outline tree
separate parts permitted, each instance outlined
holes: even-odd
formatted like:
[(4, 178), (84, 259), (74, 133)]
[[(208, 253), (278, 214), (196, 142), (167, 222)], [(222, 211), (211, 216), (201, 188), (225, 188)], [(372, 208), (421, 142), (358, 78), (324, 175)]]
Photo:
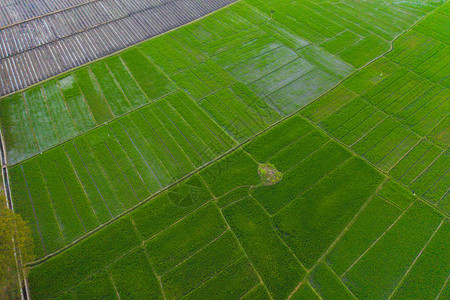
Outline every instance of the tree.
[[(23, 265), (35, 259), (33, 251), (34, 247), (31, 235), (31, 231), (26, 222), (22, 219), (20, 215), (16, 214), (7, 208), (4, 194), (0, 185), (0, 272), (0, 299), (14, 299), (19, 298), (20, 292), (20, 286), (18, 283), (18, 271), (20, 272), (21, 278), (27, 275), (27, 268)], [(18, 267), (16, 260), (15, 251), (20, 254), (20, 264)]]

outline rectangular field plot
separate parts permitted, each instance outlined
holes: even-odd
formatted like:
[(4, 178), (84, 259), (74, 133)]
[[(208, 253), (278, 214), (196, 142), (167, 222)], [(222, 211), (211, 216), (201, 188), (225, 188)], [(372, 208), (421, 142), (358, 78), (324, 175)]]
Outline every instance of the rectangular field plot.
[(356, 68), (360, 68), (373, 59), (379, 56), (388, 51), (390, 47), (388, 42), (378, 36), (374, 35), (369, 35), (371, 36), (366, 37), (345, 49), (338, 53), (337, 57), (339, 57)]
[[(235, 267), (239, 260), (245, 260), (244, 255), (235, 238), (229, 231), (222, 235), (179, 264), (174, 268), (165, 273), (161, 278), (163, 288), (166, 296), (170, 298), (179, 298), (194, 293), (201, 292), (201, 289), (206, 288), (209, 284), (214, 284), (213, 280), (220, 279), (221, 276), (231, 268)], [(248, 274), (242, 273), (250, 283), (256, 284), (253, 271)]]
[[(450, 259), (448, 250), (450, 246), (448, 237), (450, 233), (450, 224), (447, 219), (442, 224), (424, 249), (424, 250), (412, 266), (409, 272), (398, 286), (391, 299), (403, 299), (411, 297), (419, 297), (423, 299), (436, 297), (444, 286), (450, 269)], [(420, 288), (426, 286), (426, 289)], [(433, 274), (433, 276), (428, 275)]]
[[(11, 184), (23, 190), (13, 188), (13, 200), (26, 219), (35, 225), (35, 236), (40, 235), (41, 243), (47, 254), (74, 240), (154, 194), (173, 182), (213, 159), (233, 146), (235, 142), (196, 105), (194, 101), (181, 92), (160, 100), (64, 144), (13, 168), (11, 175)], [(38, 195), (37, 184), (45, 192)], [(26, 201), (22, 200), (26, 194)]]
[[(450, 62), (448, 59), (449, 49), (448, 44), (439, 39), (435, 39), (428, 34), (433, 32), (431, 31), (423, 31), (424, 28), (419, 25), (423, 23), (422, 21), (420, 24), (411, 31), (401, 36), (394, 44), (393, 51), (388, 54), (387, 57), (398, 64), (416, 72), (421, 75), (430, 80), (437, 83), (441, 83), (446, 86), (449, 87), (448, 77), (449, 73), (448, 68)], [(437, 14), (432, 14), (429, 18), (432, 20), (439, 15)]]
[(449, 212), (448, 173), (450, 166), (449, 155), (448, 151), (443, 150), (427, 141), (423, 140), (418, 144), (390, 171), (391, 175), (409, 187), (418, 195), (423, 197), (439, 207), (445, 212)]
[(401, 67), (389, 60), (384, 57), (381, 57), (363, 68), (356, 72), (342, 83), (342, 85), (359, 95), (360, 95), (374, 86), (381, 81), (396, 73)]
[(271, 224), (270, 219), (264, 212), (254, 199), (248, 198), (244, 200), (228, 207), (224, 211), (225, 217), (231, 228), (236, 234), (242, 246), (258, 272), (271, 295), (278, 299), (286, 298), (301, 279), (305, 273), (303, 268), (286, 246), (279, 238), (276, 233)]
[[(351, 67), (315, 46), (310, 46), (300, 49), (296, 53), (276, 42), (272, 47), (265, 44), (259, 45), (250, 45), (248, 50), (240, 47), (237, 51), (233, 48), (225, 50), (213, 58), (237, 79), (247, 84), (257, 94), (263, 97), (269, 105), (273, 106), (281, 113), (288, 114), (305, 105), (336, 83), (338, 79), (347, 75), (352, 71)], [(256, 44), (259, 39), (266, 43), (270, 40), (262, 36), (251, 42)], [(237, 52), (247, 51), (241, 55)]]
[[(33, 269), (30, 274), (31, 294), (34, 299), (46, 299), (56, 297), (73, 288), (81, 281), (88, 278), (93, 274), (101, 270), (126, 253), (139, 245), (139, 240), (136, 232), (129, 218), (124, 218), (96, 233), (59, 255)], [(95, 290), (104, 288), (103, 284), (96, 287), (90, 287)], [(54, 279), (56, 275), (59, 279), (56, 285)]]
[(326, 264), (320, 263), (314, 270), (310, 278), (309, 277), (309, 282), (313, 289), (324, 299), (329, 299), (335, 297), (338, 299), (356, 299), (353, 295), (346, 287)]
[(17, 94), (10, 97), (0, 100), (0, 117), (2, 134), (5, 140), (5, 147), (7, 158), (9, 164), (14, 164), (35, 154), (40, 151), (34, 135), (27, 111), (26, 103), (22, 95)]
[(236, 140), (241, 142), (261, 131), (281, 117), (279, 113), (275, 110), (262, 99), (255, 94), (243, 84), (237, 84), (227, 88), (223, 89), (207, 97), (199, 102), (200, 107), (202, 107), (212, 119), (216, 121), (226, 132)]
[(361, 160), (353, 158), (342, 165), (299, 197), (295, 199), (273, 216), (273, 223), (278, 233), (306, 268), (310, 269), (373, 193), (381, 182), (382, 176), (377, 171)]
[(388, 227), (392, 225), (401, 213), (401, 210), (380, 197), (374, 197), (358, 216), (347, 232), (342, 237), (326, 258), (326, 262), (334, 271), (340, 277), (352, 264), (358, 257), (362, 255), (373, 242), (383, 234)]
[(336, 54), (351, 46), (355, 43), (359, 41), (362, 37), (358, 35), (351, 31), (346, 30), (338, 35), (337, 35), (323, 43), (321, 45), (323, 48), (333, 54)]
[(120, 56), (115, 56), (107, 59), (82, 68), (70, 74), (36, 87), (32, 88), (1, 101), (0, 118), (7, 148), (8, 163), (12, 165), (48, 149), (77, 135), (113, 119), (141, 106), (175, 91), (176, 87), (143, 55), (135, 49), (129, 55), (127, 51)]
[(222, 219), (218, 210), (213, 204), (209, 204), (178, 222), (163, 232), (157, 235), (146, 242), (145, 246), (149, 254), (150, 260), (157, 274), (161, 275), (172, 269), (189, 257), (197, 252), (223, 235), (226, 230), (226, 226)]
[[(401, 283), (402, 279), (421, 251), (433, 237), (443, 220), (443, 218), (433, 211), (426, 205), (420, 202), (416, 202), (389, 228), (383, 236), (371, 245), (363, 255), (359, 257), (343, 275), (342, 279), (356, 296), (363, 298), (368, 297), (383, 298), (387, 297), (394, 292), (397, 284)], [(377, 272), (371, 272), (374, 266), (376, 266)], [(421, 223), (416, 221), (421, 219)]]
[(213, 61), (208, 61), (204, 63), (181, 72), (171, 77), (174, 81), (180, 87), (195, 100), (199, 100), (221, 89), (221, 88), (229, 86), (235, 82), (234, 78)]

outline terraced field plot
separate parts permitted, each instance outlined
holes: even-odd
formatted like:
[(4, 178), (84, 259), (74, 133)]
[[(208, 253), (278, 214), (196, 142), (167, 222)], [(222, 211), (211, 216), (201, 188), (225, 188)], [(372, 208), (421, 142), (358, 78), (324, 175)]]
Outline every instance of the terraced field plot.
[[(419, 298), (444, 299), (448, 296), (449, 226), (449, 63), (448, 58), (449, 4), (440, 1), (420, 3), (372, 1), (281, 1), (243, 0), (203, 19), (0, 100), (0, 121), (14, 210), (31, 224), (38, 261), (32, 264), (29, 281), (31, 298), (92, 299), (100, 298), (285, 299), (356, 299)], [(279, 182), (269, 180), (277, 173)]]

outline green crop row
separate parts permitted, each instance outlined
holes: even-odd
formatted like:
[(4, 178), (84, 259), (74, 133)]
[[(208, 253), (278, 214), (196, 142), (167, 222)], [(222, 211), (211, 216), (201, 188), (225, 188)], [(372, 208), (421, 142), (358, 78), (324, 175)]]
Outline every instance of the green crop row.
[(200, 102), (200, 106), (227, 132), (237, 140), (243, 141), (261, 131), (276, 120), (278, 116), (277, 112), (275, 111), (262, 100), (243, 85), (239, 84), (223, 89), (207, 97)]
[(52, 117), (49, 113), (47, 103), (43, 97), (42, 91), (40, 87), (36, 87), (27, 91), (23, 94), (23, 99), (25, 100), (26, 104), (27, 113), (29, 114), (29, 118), (34, 136), (39, 147), (41, 151), (52, 147), (58, 144), (60, 141), (58, 134), (53, 126)]
[(333, 54), (339, 53), (340, 52), (349, 47), (360, 40), (361, 37), (351, 31), (347, 30), (332, 38), (321, 44), (322, 47), (329, 52)]
[(69, 139), (75, 136), (80, 132), (76, 125), (71, 116), (71, 114), (67, 107), (63, 96), (59, 88), (57, 81), (51, 81), (46, 83), (42, 86), (43, 92), (45, 96), (44, 99), (46, 100), (50, 115), (52, 116), (53, 123), (56, 130), (61, 141)]
[(413, 191), (419, 195), (423, 196), (429, 200), (433, 203), (435, 203), (448, 194), (448, 172), (450, 165), (450, 151), (448, 150), (440, 155), (419, 177), (412, 182), (410, 186)]
[(227, 73), (218, 65), (212, 61), (208, 61), (197, 66), (190, 68), (171, 77), (175, 82), (175, 83), (188, 93), (193, 99), (198, 100), (202, 99), (202, 98), (234, 83), (235, 81), (233, 77)]
[[(448, 108), (450, 101), (449, 99), (450, 95), (450, 90), (444, 88), (436, 95), (421, 106), (416, 111), (403, 121), (403, 123), (411, 127), (411, 129), (421, 135), (426, 136), (448, 116)], [(450, 143), (445, 144), (445, 141), (444, 144), (446, 146), (450, 145)], [(437, 90), (441, 87), (436, 86)]]
[[(175, 90), (176, 88), (164, 74), (152, 63), (137, 49), (131, 49), (122, 53), (121, 57), (127, 66), (131, 74), (136, 80), (149, 99), (153, 100), (161, 97)], [(151, 77), (147, 76), (148, 72), (153, 75)]]
[(359, 215), (346, 233), (342, 237), (326, 258), (326, 262), (334, 271), (340, 277), (370, 246), (374, 242), (379, 238), (401, 213), (402, 211), (379, 197), (374, 197)]
[(269, 158), (276, 154), (280, 150), (279, 145), (287, 145), (295, 141), (295, 140), (311, 131), (313, 127), (301, 118), (297, 116), (295, 116), (277, 126), (273, 129), (253, 139), (251, 143), (245, 145), (244, 150), (251, 154), (254, 159), (261, 163), (268, 162)]
[(224, 209), (224, 215), (231, 228), (236, 235), (242, 246), (258, 272), (267, 288), (273, 297), (277, 299), (286, 298), (299, 282), (305, 273), (304, 269), (285, 245), (281, 241), (272, 227), (270, 220), (255, 200), (251, 198), (247, 198)]
[(157, 274), (161, 275), (173, 268), (205, 246), (220, 236), (227, 228), (214, 204), (210, 203), (170, 227), (164, 231), (153, 237), (144, 244), (149, 255), (150, 260)]
[(351, 129), (355, 124), (353, 124), (353, 120), (356, 120), (356, 127), (360, 122), (360, 116), (366, 117), (372, 114), (376, 110), (369, 105), (361, 98), (357, 97), (349, 102), (340, 109), (335, 113), (329, 116), (321, 122), (322, 127), (329, 132), (338, 137), (341, 137), (347, 133), (347, 128)]
[[(139, 242), (137, 235), (129, 218), (125, 218), (118, 221), (99, 232), (82, 241), (75, 247), (70, 248), (59, 255), (32, 269), (29, 276), (31, 288), (31, 294), (34, 299), (45, 299), (56, 296), (60, 293), (72, 287), (85, 277), (103, 268), (112, 262), (118, 257), (126, 253), (131, 249), (137, 246)], [(58, 278), (57, 282), (53, 278)], [(85, 255), (89, 253), (88, 257)]]
[[(112, 76), (118, 85), (118, 89), (111, 85), (108, 89), (112, 92), (117, 92), (117, 95), (110, 94), (106, 92), (104, 92), (105, 97), (111, 97), (109, 98), (117, 97), (122, 98), (118, 90), (119, 88), (123, 93), (123, 94), (130, 103), (132, 108), (136, 108), (148, 103), (148, 100), (144, 93), (137, 83), (128, 71), (125, 66), (123, 62), (119, 56), (113, 56), (104, 60)], [(111, 79), (111, 77), (102, 77), (105, 81), (107, 78)], [(106, 81), (104, 84), (106, 90)], [(103, 76), (107, 76), (107, 74), (103, 74)], [(120, 105), (118, 109), (120, 112)]]
[[(117, 117), (125, 113), (129, 112), (132, 108), (130, 102), (124, 95), (120, 88), (115, 82), (113, 76), (110, 72), (106, 63), (104, 62), (97, 62), (99, 63), (92, 64), (90, 68), (95, 77), (102, 92), (107, 102), (109, 108), (112, 112), (115, 117)], [(98, 124), (102, 124), (99, 121)], [(117, 58), (119, 60), (118, 56)]]
[(320, 295), (322, 299), (330, 299), (336, 297), (336, 299), (355, 299), (355, 298), (342, 282), (339, 279), (325, 263), (321, 263), (316, 267), (312, 273), (311, 277), (309, 278), (309, 282), (316, 292)]
[(385, 58), (386, 57), (381, 57), (360, 70), (356, 72), (342, 83), (343, 86), (358, 94), (362, 94), (374, 86), (381, 81), (398, 71), (400, 67), (391, 61)]
[(378, 195), (389, 202), (404, 210), (416, 199), (411, 192), (403, 186), (391, 179), (389, 179), (378, 192)]
[(205, 283), (188, 294), (185, 298), (190, 299), (205, 299), (209, 298), (222, 299), (230, 299), (230, 297), (234, 299), (239, 299), (255, 286), (259, 281), (252, 267), (246, 258), (241, 258), (234, 263), (223, 270), (214, 277), (210, 279)]
[[(371, 297), (376, 298), (387, 298), (394, 290), (396, 285), (400, 283), (402, 277), (435, 231), (443, 218), (430, 209), (427, 205), (420, 202), (415, 202), (397, 222), (361, 257), (343, 277), (344, 281), (356, 297), (363, 298)], [(375, 267), (378, 272), (373, 272)]]
[(1, 128), (5, 142), (5, 147), (8, 163), (12, 164), (22, 160), (40, 151), (35, 139), (31, 125), (29, 121), (26, 105), (22, 95), (17, 94), (0, 101), (0, 116)]
[(222, 208), (233, 203), (241, 200), (247, 197), (249, 197), (249, 187), (239, 187), (234, 189), (226, 194), (222, 196), (217, 199), (217, 205), (221, 208)]
[(432, 15), (420, 22), (416, 29), (417, 30), (447, 44), (447, 46), (450, 42), (450, 39), (446, 31), (448, 27), (448, 17), (437, 13), (432, 14)]
[(233, 189), (242, 186), (253, 186), (260, 183), (260, 179), (257, 172), (258, 164), (246, 153), (240, 149), (236, 151), (216, 162), (208, 168), (201, 171), (200, 175), (205, 181), (212, 193), (217, 197), (221, 196)]
[[(148, 103), (149, 99), (156, 99), (174, 91), (175, 88), (168, 78), (163, 74), (143, 55), (135, 48), (124, 53), (93, 64), (34, 88), (26, 90), (23, 94), (18, 94), (1, 101), (2, 107), (0, 118), (7, 148), (9, 164), (14, 164), (22, 160), (52, 147), (94, 127)], [(20, 136), (18, 132), (28, 132)]]
[[(97, 83), (93, 77), (89, 69), (80, 69), (74, 73), (77, 83), (81, 90), (83, 94), (83, 96), (92, 112), (96, 124), (101, 124), (106, 122), (113, 118), (112, 112), (103, 96)], [(104, 92), (108, 95), (108, 90)], [(100, 83), (102, 81), (99, 79)]]
[(441, 152), (441, 150), (434, 146), (430, 142), (422, 141), (408, 153), (390, 172), (394, 177), (400, 180), (404, 184), (408, 185), (428, 167), (437, 157)]
[(110, 276), (121, 299), (164, 299), (162, 293), (161, 288), (156, 276), (152, 270), (152, 266), (148, 260), (146, 252), (142, 248), (138, 248), (128, 254), (115, 261), (109, 268)]
[(84, 132), (88, 130), (96, 125), (92, 115), (92, 113), (84, 99), (80, 89), (73, 74), (71, 74), (57, 80), (59, 87), (60, 88), (64, 98), (67, 106), (76, 125), (80, 132)]
[(297, 291), (293, 294), (292, 293), (291, 299), (298, 300), (318, 300), (322, 299), (318, 295), (312, 288), (308, 283), (303, 283)]
[[(167, 97), (111, 122), (71, 141), (55, 148), (14, 168), (17, 172), (12, 172), (11, 179), (12, 186), (17, 184), (19, 189), (13, 188), (13, 199), (17, 211), (23, 213), (26, 220), (34, 224), (36, 245), (39, 257), (53, 252), (147, 198), (181, 177), (213, 159), (230, 148), (233, 142), (189, 97), (181, 92)], [(45, 189), (45, 193), (38, 192), (39, 186)]]
[[(176, 298), (180, 298), (192, 292), (201, 291), (202, 288), (206, 288), (215, 279), (220, 278), (221, 274), (243, 257), (243, 253), (239, 246), (234, 236), (228, 231), (212, 243), (208, 245), (192, 256), (188, 258), (173, 269), (164, 274), (161, 278), (162, 284), (166, 297), (171, 299)], [(246, 279), (252, 280), (251, 277)]]
[(312, 185), (337, 167), (350, 157), (350, 153), (335, 142), (329, 142), (306, 158), (300, 162), (288, 172), (283, 175), (282, 181), (275, 185), (271, 186), (263, 186), (251, 191), (252, 196), (271, 214), (274, 214), (295, 199)]
[(325, 135), (318, 131), (314, 130), (306, 135), (299, 138), (295, 141), (284, 148), (270, 158), (270, 162), (275, 165), (278, 170), (284, 173), (295, 167), (296, 165), (314, 152), (324, 145), (329, 139)]
[(337, 111), (345, 105), (355, 97), (354, 93), (340, 84), (339, 86), (319, 98), (303, 109), (302, 109), (300, 113), (314, 122), (320, 122)]
[[(446, 278), (448, 278), (448, 274), (444, 272), (450, 268), (450, 259), (448, 250), (450, 246), (448, 237), (450, 233), (450, 224), (447, 220), (442, 225), (431, 240), (402, 282), (399, 286), (397, 290), (393, 295), (392, 299), (401, 299), (418, 297), (423, 299), (436, 297), (444, 286)], [(429, 276), (429, 274), (433, 274), (433, 276)]]
[[(273, 216), (273, 223), (280, 236), (306, 268), (311, 268), (367, 200), (375, 191), (382, 179), (380, 174), (362, 160), (353, 158), (348, 161), (338, 168), (328, 176), (308, 190), (300, 197), (295, 199)], [(334, 160), (329, 153), (325, 156), (330, 160)], [(278, 200), (285, 195), (277, 193)], [(349, 180), (349, 178), (359, 178), (356, 180)]]
[[(131, 214), (131, 216), (138, 231), (144, 239), (150, 238), (169, 226), (173, 224), (205, 203), (212, 197), (198, 176), (194, 176), (183, 183), (172, 188), (169, 192), (155, 198), (142, 206)], [(181, 198), (183, 201), (178, 200)]]
[(438, 125), (431, 130), (427, 137), (430, 141), (432, 141), (438, 145), (445, 147), (450, 145), (450, 131), (449, 133), (448, 129), (450, 126), (450, 117), (449, 115), (443, 119)]

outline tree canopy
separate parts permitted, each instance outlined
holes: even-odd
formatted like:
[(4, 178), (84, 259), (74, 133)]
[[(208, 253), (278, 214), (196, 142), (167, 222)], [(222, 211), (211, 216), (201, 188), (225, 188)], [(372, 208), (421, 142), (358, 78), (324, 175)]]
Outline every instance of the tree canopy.
[[(20, 287), (18, 283), (18, 271), (23, 271), (22, 274), (26, 276), (27, 270), (23, 265), (34, 260), (33, 247), (34, 249), (33, 242), (31, 235), (31, 231), (27, 224), (20, 215), (16, 214), (7, 208), (6, 201), (3, 191), (0, 186), (0, 274), (0, 298), (5, 299), (14, 299), (18, 297), (20, 291)], [(21, 255), (20, 265), (18, 266), (16, 262), (15, 251)]]

